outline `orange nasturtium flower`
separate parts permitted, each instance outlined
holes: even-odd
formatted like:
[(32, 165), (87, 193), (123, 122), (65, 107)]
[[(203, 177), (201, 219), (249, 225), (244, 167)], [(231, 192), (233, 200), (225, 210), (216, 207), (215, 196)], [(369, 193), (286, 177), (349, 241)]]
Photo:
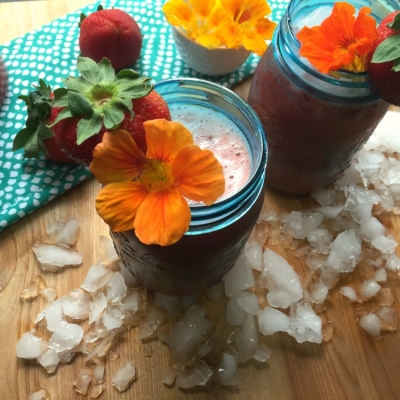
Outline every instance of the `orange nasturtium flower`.
[(367, 14), (371, 14), (371, 9), (367, 7), (362, 7), (355, 18), (355, 8), (347, 2), (337, 2), (334, 6), (331, 15), (323, 21), (320, 26), (315, 26), (310, 28), (304, 27), (298, 32), (297, 37), (301, 43), (300, 55), (308, 59), (313, 66), (323, 73), (327, 73), (341, 69), (356, 72), (364, 72), (366, 69), (366, 65), (368, 54), (372, 51), (375, 39), (378, 37), (375, 19)]
[(225, 192), (225, 182), (222, 167), (211, 151), (202, 149), (193, 143), (192, 135), (182, 124), (161, 119), (146, 121), (144, 124), (147, 146), (146, 154), (138, 147), (130, 134), (122, 130), (105, 133), (102, 142), (95, 147), (90, 169), (100, 183), (105, 185), (100, 191), (96, 199), (96, 210), (113, 231), (119, 232), (133, 229), (141, 242), (148, 244), (170, 245), (178, 241), (189, 228), (191, 217), (190, 208), (185, 198), (204, 202), (207, 206), (213, 203)]
[(271, 40), (276, 24), (265, 17), (270, 14), (271, 10), (266, 0), (168, 0), (163, 7), (163, 11), (168, 22), (172, 25), (182, 28), (188, 37), (205, 47), (211, 49), (219, 47), (234, 48), (244, 47), (248, 50), (260, 55), (264, 53), (267, 46), (265, 40)]

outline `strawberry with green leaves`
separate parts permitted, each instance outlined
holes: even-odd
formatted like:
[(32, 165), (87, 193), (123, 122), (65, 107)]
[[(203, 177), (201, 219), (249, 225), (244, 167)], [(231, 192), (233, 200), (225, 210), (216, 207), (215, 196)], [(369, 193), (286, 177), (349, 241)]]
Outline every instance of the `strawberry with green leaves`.
[(116, 9), (110, 9), (106, 10), (100, 5), (98, 10), (88, 16), (81, 14), (79, 45), (82, 55), (91, 58), (99, 63), (103, 58), (108, 58), (115, 71), (132, 66), (139, 58), (142, 46), (142, 35), (139, 27), (134, 18), (122, 10)]
[(80, 75), (76, 77), (70, 76), (63, 81), (65, 87), (54, 90), (54, 98), (51, 103), (51, 113), (54, 117), (53, 121), (49, 126), (54, 133), (56, 141), (60, 147), (70, 158), (88, 166), (92, 160), (92, 153), (95, 146), (100, 143), (105, 132), (121, 128), (129, 132), (141, 148), (145, 151), (145, 134), (143, 126), (144, 121), (158, 118), (170, 120), (171, 116), (167, 105), (163, 98), (153, 90), (148, 78), (139, 76), (137, 72), (130, 70), (122, 70), (116, 74), (108, 59), (104, 59), (98, 64), (89, 58), (79, 57), (77, 63), (77, 68)]
[(13, 151), (24, 148), (24, 157), (29, 158), (39, 158), (40, 153), (45, 154), (50, 160), (61, 163), (73, 163), (75, 161), (69, 157), (60, 148), (57, 142), (53, 131), (47, 125), (52, 123), (61, 111), (61, 108), (52, 108), (53, 96), (50, 86), (46, 85), (43, 80), (39, 80), (39, 86), (35, 86), (35, 90), (26, 96), (21, 94), (18, 98), (24, 101), (27, 107), (28, 115), (25, 128), (20, 131), (16, 136), (13, 143)]
[(386, 16), (381, 22), (378, 27), (378, 38), (375, 43), (372, 59), (368, 67), (372, 89), (385, 101), (396, 106), (400, 106), (400, 13), (400, 9)]

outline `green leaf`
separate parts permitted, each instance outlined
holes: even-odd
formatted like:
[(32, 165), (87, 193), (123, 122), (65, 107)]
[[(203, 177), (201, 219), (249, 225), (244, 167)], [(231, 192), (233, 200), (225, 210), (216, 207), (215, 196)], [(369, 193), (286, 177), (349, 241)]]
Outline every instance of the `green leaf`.
[(39, 79), (39, 86), (32, 85), (41, 95), (50, 99), (51, 91), (51, 86), (46, 84), (42, 79)]
[(60, 121), (64, 119), (72, 117), (71, 110), (70, 112), (69, 107), (67, 107), (61, 111), (51, 125), (49, 125), (50, 128), (57, 124)]
[(12, 151), (15, 151), (24, 148), (25, 144), (29, 139), (32, 134), (35, 132), (28, 128), (24, 128), (18, 132), (14, 139), (13, 144)]
[(38, 136), (40, 140), (45, 140), (54, 136), (54, 134), (52, 130), (44, 123), (41, 120), (39, 123), (38, 132)]
[(118, 78), (125, 78), (134, 79), (139, 78), (139, 73), (133, 70), (129, 69), (124, 69), (120, 71), (116, 74), (117, 79)]
[(59, 88), (55, 90), (54, 89), (54, 94), (53, 107), (66, 107), (68, 104), (68, 90), (64, 88)]
[(110, 103), (111, 106), (126, 112), (128, 112), (131, 114), (131, 118), (133, 118), (134, 114), (132, 108), (132, 100), (129, 98), (114, 97), (112, 101)]
[(96, 110), (90, 115), (83, 117), (79, 122), (77, 126), (77, 144), (79, 145), (89, 138), (99, 133), (103, 125), (102, 121), (102, 117), (100, 111)]
[(103, 83), (110, 83), (114, 81), (115, 79), (115, 71), (111, 65), (111, 63), (108, 58), (103, 58), (98, 65), (99, 69), (100, 82)]
[(80, 16), (80, 21), (78, 22), (78, 26), (81, 27), (82, 22), (86, 17), (87, 16), (83, 13), (81, 13)]
[(109, 105), (103, 108), (104, 116), (104, 125), (106, 129), (115, 129), (124, 119), (124, 115), (123, 111), (120, 110)]
[(77, 68), (81, 75), (84, 80), (85, 80), (92, 85), (94, 85), (100, 82), (99, 73), (99, 67), (97, 63), (93, 60), (91, 58), (79, 56), (78, 59), (77, 64)]
[(392, 71), (397, 72), (399, 72), (400, 70), (400, 57), (398, 60), (397, 58), (394, 62), (394, 64), (392, 68)]
[(70, 91), (68, 93), (68, 105), (72, 116), (77, 117), (83, 115), (93, 114), (93, 109), (89, 102), (80, 94), (76, 92)]
[(376, 49), (373, 55), (371, 62), (374, 63), (381, 63), (394, 60), (400, 57), (400, 35), (394, 35), (387, 38), (382, 42), (379, 45)]
[(128, 97), (132, 99), (143, 97), (149, 94), (153, 90), (153, 86), (150, 82), (150, 78), (142, 77), (134, 80), (125, 78), (117, 78), (116, 82), (118, 89), (118, 95), (121, 97)]
[(104, 8), (100, 3), (97, 9), (97, 11), (104, 10)]
[(81, 77), (74, 77), (70, 76), (63, 80), (63, 82), (67, 89), (81, 93), (85, 93), (89, 91), (91, 89), (92, 85), (84, 79)]
[(25, 103), (28, 107), (31, 106), (32, 106), (31, 99), (31, 97), (26, 95), (21, 95), (17, 97), (19, 98), (17, 99), (19, 99), (25, 102)]

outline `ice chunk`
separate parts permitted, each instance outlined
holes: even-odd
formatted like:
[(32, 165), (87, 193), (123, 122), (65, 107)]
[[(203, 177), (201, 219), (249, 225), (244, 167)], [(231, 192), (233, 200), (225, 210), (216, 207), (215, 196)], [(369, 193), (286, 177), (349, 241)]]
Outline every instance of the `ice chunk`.
[(90, 268), (86, 277), (84, 281), (81, 285), (81, 288), (89, 292), (95, 292), (106, 284), (112, 278), (113, 272), (102, 265), (94, 265), (90, 267)]
[(312, 302), (315, 303), (319, 304), (323, 302), (326, 298), (328, 293), (328, 288), (323, 282), (319, 281), (316, 282), (310, 286), (310, 289), (309, 289)]
[(381, 330), (383, 331), (387, 331), (392, 332), (397, 330), (397, 321), (398, 319), (397, 314), (395, 309), (389, 306), (382, 306), (375, 310), (374, 309), (374, 314), (380, 319), (381, 323)]
[(149, 306), (146, 310), (146, 314), (144, 319), (139, 326), (138, 335), (140, 339), (144, 339), (151, 336), (155, 332), (159, 325), (163, 322), (165, 318), (164, 314), (153, 306)]
[(84, 396), (86, 396), (88, 392), (89, 386), (91, 382), (92, 378), (92, 370), (91, 370), (87, 368), (81, 368), (78, 372), (78, 373), (73, 382), (73, 386), (75, 387), (76, 392)]
[(355, 291), (352, 287), (345, 286), (340, 288), (341, 294), (346, 297), (352, 302), (356, 302), (357, 300), (357, 295)]
[(350, 231), (345, 231), (339, 234), (334, 241), (330, 244), (331, 251), (328, 258), (327, 262), (330, 266), (334, 268), (339, 272), (351, 272), (355, 267), (357, 263), (361, 253), (361, 242), (359, 238), (356, 234), (354, 230), (348, 230)]
[(83, 337), (84, 332), (81, 326), (76, 324), (71, 324), (65, 321), (61, 321), (55, 328), (53, 333), (49, 341), (48, 347), (53, 349), (59, 353), (68, 350), (72, 349), (80, 343)]
[(158, 308), (167, 312), (172, 318), (176, 319), (183, 310), (183, 308), (179, 298), (175, 296), (167, 295), (161, 293), (155, 292), (153, 298), (154, 305)]
[(400, 270), (400, 258), (394, 253), (392, 253), (388, 258), (385, 264), (385, 268), (390, 271), (399, 272)]
[(66, 247), (56, 245), (52, 244), (40, 243), (35, 243), (32, 248), (34, 252), (37, 259), (44, 270), (52, 272), (56, 272), (60, 271), (64, 267), (71, 266), (75, 267), (82, 264), (83, 258), (81, 254)]
[(266, 286), (270, 292), (267, 295), (267, 300), (271, 306), (285, 308), (298, 301), (303, 297), (303, 290), (299, 278), (291, 266), (287, 262), (285, 259), (270, 249), (266, 249), (264, 253), (264, 267), (263, 274), (266, 280)]
[(134, 364), (130, 361), (129, 361), (121, 367), (113, 376), (111, 381), (113, 386), (120, 392), (122, 392), (128, 388), (134, 380), (136, 375), (136, 372)]
[(39, 388), (41, 389), (36, 390), (29, 396), (28, 400), (50, 400), (50, 396), (47, 390), (43, 388)]
[(191, 363), (191, 365), (178, 372), (176, 379), (176, 384), (178, 388), (187, 389), (196, 386), (204, 386), (209, 380), (213, 373), (211, 369), (203, 361), (199, 360), (198, 361)]
[(47, 305), (45, 309), (44, 309), (42, 313), (46, 320), (47, 328), (49, 331), (53, 332), (60, 322), (64, 320), (63, 313), (63, 300), (65, 299), (59, 299), (47, 304)]
[(376, 270), (373, 278), (375, 282), (382, 283), (386, 282), (387, 278), (387, 273), (385, 269), (384, 268), (380, 268)]
[(164, 385), (168, 386), (172, 386), (175, 382), (177, 374), (177, 372), (175, 368), (172, 368), (168, 370), (163, 377), (162, 381)]
[(377, 315), (373, 314), (369, 314), (360, 318), (359, 323), (362, 329), (363, 329), (372, 336), (376, 337), (380, 335), (381, 329), (381, 321)]
[(57, 352), (52, 349), (48, 349), (42, 353), (41, 354), (37, 359), (38, 363), (42, 365), (46, 370), (46, 372), (50, 374), (53, 373), (56, 369), (59, 363), (59, 356)]
[(76, 289), (63, 299), (62, 304), (64, 314), (73, 319), (83, 320), (89, 318), (90, 304), (90, 298), (88, 294), (84, 290), (80, 289)]
[(239, 363), (247, 360), (253, 358), (257, 350), (259, 350), (259, 342), (258, 331), (255, 316), (250, 314), (246, 317), (246, 320), (236, 333), (235, 338), (235, 347), (238, 351)]
[(92, 302), (90, 302), (89, 307), (89, 324), (91, 324), (96, 321), (100, 319), (100, 317), (107, 306), (107, 299), (103, 292), (99, 292), (94, 298)]
[(243, 295), (239, 296), (237, 299), (238, 304), (245, 310), (248, 314), (257, 315), (259, 311), (259, 305), (257, 297), (254, 293), (243, 292)]
[(374, 247), (383, 253), (386, 254), (393, 252), (396, 247), (397, 247), (398, 243), (394, 240), (389, 237), (383, 235), (379, 235), (379, 236), (373, 239), (371, 243), (373, 247)]
[(365, 281), (361, 284), (359, 289), (360, 295), (364, 300), (372, 298), (374, 296), (380, 291), (381, 287), (379, 284), (374, 281), (375, 280), (370, 279)]
[(195, 350), (207, 337), (213, 331), (213, 325), (211, 321), (205, 318), (205, 307), (193, 306), (188, 310), (183, 315), (171, 329), (165, 343), (170, 349), (173, 356), (179, 359), (190, 359), (192, 354)]
[(242, 296), (246, 296), (246, 292), (239, 292), (232, 296), (228, 301), (226, 308), (226, 317), (229, 324), (234, 326), (238, 326), (244, 323), (247, 317), (247, 313), (239, 304), (238, 299)]
[(21, 337), (18, 342), (16, 346), (16, 351), (17, 357), (27, 359), (37, 359), (47, 348), (47, 341), (35, 335), (31, 332), (25, 332)]
[(290, 319), (287, 315), (280, 311), (270, 307), (266, 307), (258, 313), (258, 322), (260, 329), (261, 333), (265, 335), (271, 335), (276, 332), (282, 331), (286, 331), (289, 329)]
[(208, 289), (207, 288), (206, 294), (207, 298), (214, 302), (218, 303), (219, 302), (224, 298), (225, 294), (225, 288), (224, 281), (221, 280), (221, 281), (214, 285)]
[(109, 301), (113, 302), (111, 303), (116, 303), (121, 301), (125, 296), (127, 291), (127, 287), (125, 283), (125, 281), (122, 275), (118, 272), (114, 272), (111, 277), (107, 284), (106, 289), (106, 295)]
[(245, 245), (244, 253), (252, 269), (259, 271), (263, 270), (262, 269), (263, 263), (263, 254), (262, 247), (259, 243), (255, 242), (247, 242), (246, 247)]
[(294, 337), (297, 342), (302, 343), (306, 341), (310, 342), (321, 343), (322, 341), (322, 321), (320, 317), (315, 313), (310, 304), (306, 303), (299, 302), (291, 305), (290, 314), (291, 319), (289, 328), (288, 333)]
[(364, 220), (360, 225), (360, 236), (364, 239), (370, 241), (374, 240), (375, 239), (379, 236), (384, 235), (386, 231), (386, 229), (375, 217), (371, 217), (371, 218)]
[(323, 219), (323, 215), (318, 213), (308, 212), (303, 213), (296, 211), (292, 211), (289, 215), (287, 222), (282, 226), (282, 231), (288, 235), (297, 239), (302, 239), (306, 238), (309, 233), (317, 228)]
[(224, 352), (220, 363), (217, 369), (217, 379), (220, 384), (226, 386), (232, 386), (238, 384), (237, 377), (237, 365), (238, 363), (237, 356)]
[(337, 217), (342, 211), (344, 207), (343, 203), (342, 205), (330, 206), (319, 207), (315, 209), (316, 212), (323, 215), (325, 218), (329, 219), (333, 219)]
[(327, 230), (318, 228), (310, 232), (307, 236), (307, 240), (309, 241), (310, 245), (317, 249), (320, 249), (329, 246), (333, 238), (331, 233)]
[(115, 329), (121, 326), (123, 321), (124, 316), (119, 307), (107, 307), (105, 311), (103, 313), (101, 317), (101, 320), (108, 331)]
[(72, 218), (67, 221), (58, 221), (53, 223), (47, 227), (47, 232), (52, 242), (58, 244), (65, 244), (71, 246), (76, 243), (79, 231), (79, 222), (77, 218)]
[(101, 235), (98, 240), (98, 246), (97, 244), (99, 262), (104, 265), (108, 265), (113, 263), (119, 260), (120, 259), (114, 247), (113, 243), (111, 239), (103, 235)]
[(334, 189), (321, 189), (323, 190), (316, 191), (311, 193), (311, 195), (320, 205), (325, 206), (332, 206), (335, 204), (337, 197), (337, 191)]
[(247, 289), (254, 286), (255, 284), (253, 273), (250, 265), (245, 255), (243, 253), (238, 259), (235, 264), (231, 269), (224, 277), (223, 279), (225, 283), (225, 292), (228, 297), (230, 297), (239, 292)]

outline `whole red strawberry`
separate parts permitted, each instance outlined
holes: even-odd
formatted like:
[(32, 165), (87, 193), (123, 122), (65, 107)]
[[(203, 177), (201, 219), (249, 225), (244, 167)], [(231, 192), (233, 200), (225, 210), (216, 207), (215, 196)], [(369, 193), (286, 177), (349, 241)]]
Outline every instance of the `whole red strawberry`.
[(141, 77), (133, 70), (122, 70), (116, 74), (109, 61), (104, 58), (98, 65), (91, 58), (78, 57), (77, 68), (81, 75), (77, 77), (68, 77), (64, 82), (67, 89), (56, 89), (55, 94), (55, 100), (52, 107), (64, 107), (51, 126), (54, 131), (57, 142), (62, 150), (76, 161), (86, 165), (90, 164), (94, 147), (101, 142), (105, 131), (123, 129), (129, 132), (142, 150), (146, 152), (146, 143), (143, 122), (147, 120), (160, 118), (171, 120), (169, 109), (163, 98), (153, 90), (153, 86), (149, 82), (149, 78)]
[(400, 16), (400, 9), (389, 14), (383, 19), (378, 27), (378, 38), (376, 41), (372, 59), (368, 67), (372, 89), (375, 92), (385, 101), (394, 105), (400, 106)]
[(142, 35), (139, 27), (135, 20), (128, 14), (122, 10), (116, 9), (105, 10), (101, 8), (87, 17), (82, 14), (81, 18), (79, 44), (82, 56), (93, 58), (92, 59), (99, 63), (104, 57), (109, 59), (114, 69), (118, 70), (132, 66), (139, 58), (142, 45)]
[(53, 98), (54, 97), (50, 87), (45, 84), (43, 80), (39, 80), (39, 86), (35, 87), (36, 90), (32, 92), (27, 96), (19, 96), (20, 99), (24, 101), (27, 107), (28, 117), (26, 121), (26, 125), (16, 136), (13, 143), (13, 151), (24, 148), (24, 157), (31, 158), (39, 158), (39, 154), (42, 153), (51, 160), (60, 163), (74, 163), (75, 161), (69, 157), (65, 152), (61, 150), (54, 133), (57, 129), (56, 128), (50, 129), (47, 125), (51, 124), (58, 116), (63, 108), (52, 108)]

